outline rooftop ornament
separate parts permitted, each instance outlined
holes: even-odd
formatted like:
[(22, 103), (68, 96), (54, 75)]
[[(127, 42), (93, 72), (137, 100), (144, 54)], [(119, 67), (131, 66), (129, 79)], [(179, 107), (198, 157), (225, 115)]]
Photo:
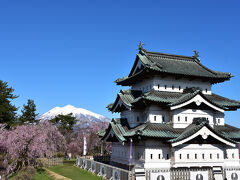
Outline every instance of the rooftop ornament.
[(200, 61), (199, 57), (199, 53), (196, 49), (192, 51), (194, 52), (194, 53), (193, 57), (194, 57)]
[(143, 49), (143, 47), (144, 43), (140, 41), (138, 47), (139, 45), (139, 50)]

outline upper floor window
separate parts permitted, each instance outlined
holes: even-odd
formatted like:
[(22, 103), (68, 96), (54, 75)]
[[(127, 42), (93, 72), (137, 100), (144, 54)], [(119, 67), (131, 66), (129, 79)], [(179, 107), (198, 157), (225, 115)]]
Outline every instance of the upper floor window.
[(154, 121), (156, 121), (157, 117), (155, 115), (154, 117)]
[(158, 89), (160, 89), (160, 84), (158, 84)]
[(161, 154), (158, 154), (158, 158), (161, 159)]
[(169, 154), (167, 154), (167, 159), (169, 159)]
[(182, 155), (180, 153), (179, 155), (179, 159), (182, 159)]
[(232, 155), (232, 158), (234, 158), (234, 152)]
[(195, 154), (195, 159), (197, 159), (197, 154)]
[(181, 90), (181, 86), (179, 86), (179, 92)]
[(212, 159), (212, 154), (210, 154), (210, 159)]
[(165, 116), (162, 116), (162, 122), (165, 122)]
[(180, 121), (180, 116), (178, 116), (178, 121)]
[(139, 122), (139, 117), (137, 115), (137, 122)]
[(218, 124), (220, 124), (220, 119), (218, 119)]
[(165, 89), (167, 89), (167, 85), (165, 85)]
[(189, 159), (189, 154), (187, 154), (187, 159)]
[(150, 154), (150, 158), (153, 159), (153, 154)]
[(174, 85), (172, 85), (172, 90), (174, 90)]
[(205, 157), (204, 153), (203, 155), (202, 153), (202, 159), (206, 158)]
[(205, 89), (206, 93), (208, 92), (208, 89)]
[(185, 122), (187, 122), (187, 117), (185, 117)]
[(217, 159), (219, 159), (219, 154), (217, 154)]

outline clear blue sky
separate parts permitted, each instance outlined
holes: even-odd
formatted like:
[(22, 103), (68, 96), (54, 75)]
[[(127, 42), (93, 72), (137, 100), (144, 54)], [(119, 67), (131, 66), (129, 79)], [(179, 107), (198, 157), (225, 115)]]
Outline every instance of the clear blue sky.
[[(135, 58), (139, 41), (143, 41), (147, 50), (186, 55), (193, 55), (192, 50), (197, 49), (200, 53), (201, 62), (212, 69), (231, 73), (236, 76), (230, 81), (214, 86), (213, 91), (219, 94), (233, 99), (240, 100), (240, 73), (239, 69), (240, 63), (239, 53), (240, 33), (240, 1), (211, 0), (193, 1), (178, 0), (174, 1), (160, 1), (124, 0), (118, 1), (108, 0), (94, 1), (88, 0), (84, 1), (76, 0), (0, 0), (0, 79), (6, 81), (15, 89), (15, 93), (20, 97), (13, 102), (20, 108), (29, 99), (34, 99), (39, 113), (41, 114), (56, 106), (62, 106), (69, 104), (88, 109), (94, 112), (99, 113), (111, 118), (117, 116), (109, 113), (105, 107), (114, 100), (121, 87), (115, 86), (114, 80), (128, 74)], [(240, 111), (226, 114), (227, 122), (240, 127), (239, 121)]]

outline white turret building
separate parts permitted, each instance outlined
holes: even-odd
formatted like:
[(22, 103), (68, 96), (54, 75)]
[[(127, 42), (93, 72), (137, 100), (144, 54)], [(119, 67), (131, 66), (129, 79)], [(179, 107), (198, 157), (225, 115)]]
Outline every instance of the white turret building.
[[(141, 174), (141, 179), (160, 180), (173, 180), (177, 179), (184, 180), (222, 180), (226, 179), (231, 180), (240, 180), (240, 169), (238, 144), (240, 141), (240, 129), (229, 125), (225, 123), (224, 115), (225, 111), (232, 111), (237, 110), (240, 106), (240, 102), (217, 95), (212, 92), (212, 85), (229, 80), (233, 76), (229, 73), (225, 73), (212, 70), (201, 64), (197, 52), (192, 56), (183, 56), (146, 51), (141, 44), (133, 66), (128, 76), (116, 80), (117, 85), (129, 86), (129, 90), (121, 90), (118, 94), (115, 102), (109, 105), (108, 109), (114, 113), (120, 113), (121, 118), (112, 120), (105, 132), (101, 137), (102, 141), (112, 142), (112, 149), (111, 162), (114, 164), (119, 164), (131, 167)], [(132, 141), (132, 152), (131, 147), (130, 141)]]

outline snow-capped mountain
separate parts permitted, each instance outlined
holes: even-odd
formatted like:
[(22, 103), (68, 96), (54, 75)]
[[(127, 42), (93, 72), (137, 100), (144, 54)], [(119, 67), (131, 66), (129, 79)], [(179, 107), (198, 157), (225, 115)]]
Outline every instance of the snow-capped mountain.
[(80, 121), (97, 122), (109, 122), (110, 120), (110, 119), (106, 117), (99, 114), (97, 114), (88, 110), (81, 108), (77, 108), (71, 105), (67, 105), (63, 107), (56, 107), (47, 112), (40, 116), (40, 119), (43, 120), (49, 120), (60, 114), (65, 115), (72, 113), (72, 117), (73, 116), (78, 120), (77, 124), (80, 124)]

